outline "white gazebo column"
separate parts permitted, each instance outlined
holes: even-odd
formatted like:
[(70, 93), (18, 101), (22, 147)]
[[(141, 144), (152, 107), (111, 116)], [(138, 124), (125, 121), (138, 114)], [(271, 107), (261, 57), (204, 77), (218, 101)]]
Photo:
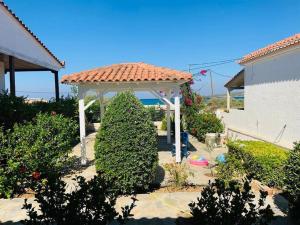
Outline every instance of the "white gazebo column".
[[(167, 125), (167, 143), (170, 144), (171, 142), (171, 128), (170, 113), (170, 104), (167, 104), (167, 111), (166, 115)], [(167, 93), (167, 98), (170, 102), (171, 100), (171, 90), (168, 90)]]
[(231, 89), (229, 88), (227, 88), (227, 109), (229, 112), (230, 108), (231, 98), (230, 93)]
[(84, 90), (79, 86), (78, 85), (79, 99), (79, 115), (80, 131), (80, 135), (81, 159), (81, 163), (82, 165), (86, 165), (87, 164), (86, 151), (86, 144), (85, 139), (86, 135), (85, 118), (84, 94)]
[(0, 93), (4, 92), (5, 90), (5, 67), (4, 62), (1, 62), (0, 60)]
[(180, 96), (179, 89), (175, 90), (174, 104), (175, 106), (175, 145), (176, 161), (177, 163), (181, 162), (181, 148), (180, 131)]

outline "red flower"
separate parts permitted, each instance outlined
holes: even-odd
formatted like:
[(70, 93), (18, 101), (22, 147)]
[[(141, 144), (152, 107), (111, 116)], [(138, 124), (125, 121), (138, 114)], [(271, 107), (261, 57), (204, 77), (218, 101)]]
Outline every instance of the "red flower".
[(197, 131), (196, 128), (192, 128), (191, 131), (192, 134), (195, 135), (196, 135)]
[(193, 104), (192, 100), (190, 98), (186, 98), (185, 101), (185, 105), (190, 106)]
[(26, 168), (23, 164), (19, 169), (20, 173), (25, 173), (26, 172)]
[(51, 115), (54, 116), (58, 114), (54, 111), (51, 111)]
[(38, 171), (34, 171), (32, 174), (33, 179), (35, 180), (39, 180), (41, 175), (42, 174)]

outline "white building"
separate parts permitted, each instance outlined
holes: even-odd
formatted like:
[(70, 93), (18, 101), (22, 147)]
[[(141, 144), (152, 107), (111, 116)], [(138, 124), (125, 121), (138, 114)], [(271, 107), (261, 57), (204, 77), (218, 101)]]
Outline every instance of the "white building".
[(0, 0), (0, 26), (1, 30), (0, 35), (0, 92), (6, 90), (5, 83), (5, 74), (9, 71), (10, 83), (10, 93), (14, 96), (16, 91), (15, 84), (15, 72), (38, 71), (49, 71), (54, 74), (54, 78), (56, 98), (58, 101), (59, 95), (59, 91), (58, 72), (64, 65), (64, 63), (58, 60), (50, 51), (16, 15), (12, 12), (4, 2)]
[[(293, 148), (293, 142), (300, 140), (300, 34), (295, 35), (258, 50), (243, 57), (239, 64), (245, 68), (228, 82), (225, 86), (228, 90), (227, 95), (227, 112), (221, 113), (222, 119), (225, 124), (228, 136), (234, 139), (255, 139), (267, 141), (284, 147)], [(230, 92), (235, 89), (244, 89), (244, 110), (230, 109)]]

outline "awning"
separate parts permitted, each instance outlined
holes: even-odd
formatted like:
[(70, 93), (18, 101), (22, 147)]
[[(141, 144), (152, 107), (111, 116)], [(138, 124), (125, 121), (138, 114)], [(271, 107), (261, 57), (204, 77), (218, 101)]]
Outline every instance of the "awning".
[(232, 79), (227, 82), (224, 86), (229, 89), (244, 89), (244, 69), (243, 69), (235, 75)]

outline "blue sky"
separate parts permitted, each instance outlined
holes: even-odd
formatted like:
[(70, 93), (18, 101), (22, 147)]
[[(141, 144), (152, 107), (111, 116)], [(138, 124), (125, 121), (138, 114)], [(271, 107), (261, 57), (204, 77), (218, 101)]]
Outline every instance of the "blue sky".
[[(15, 0), (4, 0), (8, 5), (23, 21), (46, 45), (59, 59), (66, 61), (66, 68), (60, 71), (60, 76), (79, 71), (120, 62), (144, 62), (181, 70), (187, 69), (189, 63), (201, 63), (238, 58), (252, 51), (281, 39), (300, 32), (300, 0), (294, 0), (250, 0), (214, 0), (208, 1), (176, 0), (64, 0), (39, 1), (35, 0), (19, 1)], [(52, 74), (47, 72), (35, 72), (33, 73), (17, 73), (16, 78), (17, 95), (27, 95), (31, 97), (46, 97), (53, 96), (54, 83)], [(228, 64), (211, 68), (218, 73), (232, 77), (241, 68), (235, 63)], [(225, 93), (224, 84), (230, 78), (213, 74), (214, 88), (216, 93)], [(204, 95), (210, 94), (209, 78), (207, 77), (195, 83), (194, 88)], [(65, 85), (61, 85), (62, 94), (67, 94), (69, 87)], [(146, 94), (140, 97), (151, 97)], [(30, 93), (32, 92), (48, 92), (46, 93)]]

